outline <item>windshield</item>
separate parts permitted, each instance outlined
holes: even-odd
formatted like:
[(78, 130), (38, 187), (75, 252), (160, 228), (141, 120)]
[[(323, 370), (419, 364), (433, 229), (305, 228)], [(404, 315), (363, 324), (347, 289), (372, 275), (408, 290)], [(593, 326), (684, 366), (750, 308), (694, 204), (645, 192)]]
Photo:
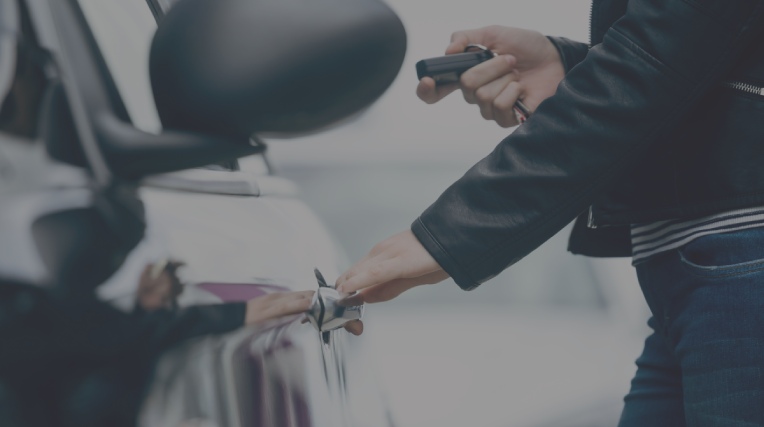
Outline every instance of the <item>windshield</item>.
[(139, 129), (152, 133), (160, 133), (161, 125), (156, 109), (151, 88), (148, 69), (149, 52), (153, 35), (156, 29), (156, 22), (146, 1), (142, 0), (79, 0), (83, 11), (127, 109), (133, 124)]

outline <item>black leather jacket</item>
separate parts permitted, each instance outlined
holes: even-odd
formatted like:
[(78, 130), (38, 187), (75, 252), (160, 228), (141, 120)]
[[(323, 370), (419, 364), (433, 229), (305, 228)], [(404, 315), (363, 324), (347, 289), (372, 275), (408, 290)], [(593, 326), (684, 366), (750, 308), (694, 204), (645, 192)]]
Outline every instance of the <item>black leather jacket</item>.
[[(554, 95), (541, 104), (533, 116), (452, 186), (412, 224), (412, 231), (435, 259), (463, 289), (473, 289), (535, 249), (578, 216), (569, 247), (573, 252), (601, 256), (629, 256), (628, 225), (632, 223), (701, 215), (764, 204), (764, 92), (757, 93), (753, 87), (764, 87), (764, 0), (594, 0), (592, 8), (591, 47), (565, 39), (552, 38), (563, 59), (566, 75)], [(732, 88), (728, 83), (741, 83)]]

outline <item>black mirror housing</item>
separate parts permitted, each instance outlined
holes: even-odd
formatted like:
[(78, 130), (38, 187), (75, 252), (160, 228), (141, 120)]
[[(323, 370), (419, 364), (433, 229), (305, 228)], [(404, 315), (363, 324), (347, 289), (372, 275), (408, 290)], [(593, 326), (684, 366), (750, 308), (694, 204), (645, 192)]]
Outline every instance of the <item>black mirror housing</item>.
[(406, 32), (398, 16), (381, 0), (182, 0), (175, 5), (161, 21), (152, 45), (150, 61), (150, 74), (157, 107), (164, 127), (244, 139), (254, 133), (267, 133), (275, 136), (309, 132), (328, 126), (370, 105), (390, 86), (400, 70), (406, 50)]

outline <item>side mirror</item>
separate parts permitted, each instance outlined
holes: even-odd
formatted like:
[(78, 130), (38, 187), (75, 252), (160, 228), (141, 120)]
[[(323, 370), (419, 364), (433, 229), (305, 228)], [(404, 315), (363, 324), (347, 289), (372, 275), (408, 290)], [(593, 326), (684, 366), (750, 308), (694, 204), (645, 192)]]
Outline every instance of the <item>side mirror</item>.
[(406, 46), (405, 30), (398, 16), (381, 0), (182, 0), (175, 5), (162, 20), (153, 41), (150, 59), (150, 74), (157, 107), (165, 128), (242, 138), (258, 133), (282, 136), (313, 131), (328, 126), (370, 105), (388, 88), (397, 75), (404, 58)]
[[(114, 178), (136, 181), (145, 176), (192, 168), (229, 160), (262, 151), (262, 146), (252, 145), (249, 138), (233, 138), (223, 135), (167, 127), (159, 134), (146, 133), (134, 127), (119, 100), (119, 95), (104, 63), (79, 3), (75, 1), (49, 1), (50, 13), (44, 13), (45, 8), (29, 8), (31, 22), (40, 22), (40, 27), (56, 29), (52, 33), (62, 35), (51, 48), (40, 34), (35, 34), (43, 49), (53, 51), (57, 57), (56, 65), (68, 79), (61, 80), (51, 79), (48, 83), (39, 113), (39, 133), (51, 157), (58, 161), (90, 169), (96, 183), (109, 187)], [(18, 0), (0, 0), (4, 4)]]

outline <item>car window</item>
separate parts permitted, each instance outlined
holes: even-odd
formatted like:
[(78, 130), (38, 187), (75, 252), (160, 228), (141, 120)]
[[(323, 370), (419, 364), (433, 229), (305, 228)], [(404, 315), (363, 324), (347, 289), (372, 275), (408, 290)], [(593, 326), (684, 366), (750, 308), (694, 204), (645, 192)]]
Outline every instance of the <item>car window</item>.
[(122, 98), (134, 125), (138, 128), (147, 132), (157, 133), (161, 132), (161, 124), (156, 109), (150, 84), (148, 62), (151, 43), (156, 27), (156, 23), (146, 0), (79, 0), (81, 6)]

